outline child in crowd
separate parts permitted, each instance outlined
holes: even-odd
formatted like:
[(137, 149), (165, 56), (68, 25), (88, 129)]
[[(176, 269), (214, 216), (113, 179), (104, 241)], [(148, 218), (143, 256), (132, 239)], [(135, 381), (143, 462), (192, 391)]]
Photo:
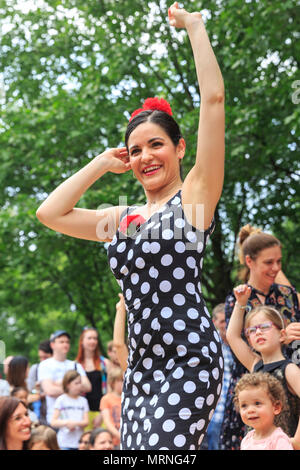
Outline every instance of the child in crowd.
[(276, 419), (278, 419), (286, 401), (285, 393), (280, 381), (270, 374), (259, 372), (244, 374), (235, 387), (235, 396), (234, 400), (239, 410), (243, 422), (248, 426), (253, 428), (243, 439), (241, 443), (241, 450), (293, 450), (293, 446), (288, 436), (277, 424)]
[(31, 436), (28, 446), (28, 450), (60, 450), (58, 445), (56, 432), (50, 427), (45, 425), (40, 425), (33, 430)]
[(81, 436), (79, 440), (78, 450), (89, 450), (90, 448), (90, 441), (91, 431), (85, 431)]
[(300, 441), (300, 421), (299, 417), (300, 405), (300, 368), (290, 360), (286, 359), (282, 351), (282, 346), (286, 338), (285, 324), (282, 316), (277, 310), (270, 306), (263, 305), (259, 306), (248, 312), (245, 318), (245, 327), (244, 331), (249, 345), (242, 339), (242, 332), (246, 305), (251, 292), (251, 287), (247, 285), (241, 285), (233, 290), (237, 300), (229, 323), (226, 335), (228, 342), (234, 353), (242, 364), (251, 372), (269, 372), (280, 380), (286, 393), (287, 403), (286, 409), (283, 413), (286, 423), (284, 429), (290, 437), (294, 437), (292, 441), (295, 448), (298, 448)]
[(113, 441), (113, 437), (111, 433), (106, 429), (100, 428), (96, 428), (91, 432), (90, 441), (90, 450), (114, 450)]
[(81, 383), (81, 375), (75, 370), (70, 370), (64, 375), (62, 385), (65, 393), (59, 396), (55, 401), (53, 417), (52, 416), (51, 425), (55, 428), (59, 428), (57, 435), (58, 443), (62, 451), (63, 450), (77, 450), (78, 448), (79, 441), (83, 428), (88, 425), (88, 414), (89, 408), (87, 400), (85, 397), (79, 396), (82, 390)]
[[(13, 396), (20, 399), (21, 401), (25, 403), (28, 408), (28, 398), (29, 392), (27, 388), (20, 386), (21, 387), (16, 387), (11, 390), (10, 396)], [(28, 415), (31, 421), (32, 425), (32, 427), (39, 425), (39, 421), (38, 417), (35, 412), (33, 412), (29, 407), (28, 410)]]
[(123, 384), (123, 371), (119, 368), (115, 368), (109, 371), (108, 378), (108, 383), (112, 391), (103, 396), (100, 402), (100, 410), (102, 413), (104, 423), (108, 431), (110, 431), (113, 437), (113, 444), (115, 448), (119, 448), (120, 442), (120, 432), (121, 400), (121, 396)]

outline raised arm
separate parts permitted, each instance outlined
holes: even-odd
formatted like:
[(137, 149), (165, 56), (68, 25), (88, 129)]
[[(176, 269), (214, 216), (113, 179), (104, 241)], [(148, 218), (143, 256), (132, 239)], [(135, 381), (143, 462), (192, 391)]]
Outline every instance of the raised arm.
[(117, 358), (119, 362), (123, 372), (126, 370), (127, 366), (128, 353), (128, 349), (125, 343), (125, 328), (126, 314), (125, 303), (123, 295), (119, 294), (120, 299), (116, 306), (116, 313), (114, 325), (113, 339), (113, 343), (116, 350)]
[(232, 350), (240, 362), (251, 372), (255, 363), (258, 361), (258, 357), (251, 349), (247, 343), (243, 340), (242, 336), (245, 308), (247, 304), (247, 301), (251, 292), (251, 287), (245, 285), (241, 285), (234, 289), (234, 292), (237, 299), (230, 319), (226, 333), (227, 340)]
[[(176, 1), (169, 10), (169, 17), (170, 25), (180, 28), (185, 28), (189, 37), (193, 52), (201, 99), (196, 158), (195, 164), (185, 179), (182, 190), (182, 196), (183, 204), (193, 204), (192, 215), (188, 215), (194, 225), (201, 229), (209, 226), (222, 191), (224, 175), (225, 133), (225, 115), (224, 108), (225, 94), (223, 78), (204, 25), (201, 14), (197, 12), (189, 13), (179, 7)], [(199, 217), (196, 211), (199, 204), (204, 204), (204, 227), (199, 227)]]
[(120, 215), (124, 208), (120, 206), (99, 210), (92, 210), (77, 208), (75, 206), (81, 197), (92, 184), (102, 176), (109, 171), (116, 173), (123, 173), (130, 170), (130, 163), (128, 163), (128, 154), (126, 148), (116, 148), (108, 150), (94, 158), (90, 163), (66, 180), (55, 189), (41, 205), (36, 212), (38, 219), (46, 226), (54, 230), (76, 238), (86, 239), (94, 241), (111, 241), (119, 223)]

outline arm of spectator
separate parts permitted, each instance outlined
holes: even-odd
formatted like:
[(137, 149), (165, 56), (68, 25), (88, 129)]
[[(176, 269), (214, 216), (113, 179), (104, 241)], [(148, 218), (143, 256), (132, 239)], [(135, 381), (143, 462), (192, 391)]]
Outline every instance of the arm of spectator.
[[(287, 278), (283, 272), (284, 271), (279, 271), (277, 275), (276, 276), (275, 281), (277, 284), (281, 284), (287, 286), (293, 287), (291, 283), (288, 278)], [(300, 293), (297, 293), (298, 301), (300, 304)]]
[[(60, 411), (59, 409), (55, 409), (54, 412), (51, 422), (52, 427), (66, 427), (71, 431), (77, 428), (78, 427), (84, 428), (89, 425), (89, 421), (88, 412), (84, 412), (84, 414), (82, 420), (78, 421), (68, 420), (63, 420), (59, 419), (59, 415)], [(55, 413), (57, 410), (58, 414), (56, 413)]]
[(30, 404), (40, 400), (41, 397), (39, 393), (29, 393), (28, 396), (27, 400), (28, 404)]
[(116, 306), (116, 313), (114, 325), (113, 340), (114, 345), (116, 349), (117, 358), (124, 373), (127, 367), (128, 349), (125, 343), (125, 332), (126, 314), (125, 301), (123, 295), (119, 294), (120, 299)]
[(86, 393), (91, 392), (92, 388), (91, 384), (88, 378), (83, 376), (81, 376), (82, 393)]
[(296, 432), (293, 438), (291, 438), (291, 442), (293, 446), (294, 450), (300, 450), (300, 416), (298, 420), (298, 425), (296, 431)]
[(57, 383), (53, 381), (50, 379), (44, 379), (42, 382), (42, 386), (44, 391), (46, 395), (48, 395), (52, 397), (57, 397), (60, 395), (64, 393), (61, 383)]
[(106, 408), (102, 410), (103, 421), (108, 431), (110, 431), (114, 437), (120, 439), (120, 433), (118, 429), (115, 426), (111, 418), (110, 414), (110, 410), (107, 408)]
[(239, 285), (234, 290), (236, 300), (226, 333), (227, 340), (232, 350), (240, 362), (251, 372), (255, 363), (259, 360), (258, 355), (254, 353), (248, 344), (242, 339), (242, 333), (244, 322), (244, 318), (245, 310), (247, 306), (247, 302), (251, 292), (251, 288), (247, 285)]
[(81, 365), (77, 363), (76, 368), (81, 377), (81, 393), (88, 393), (92, 391), (92, 386), (87, 376), (85, 371)]
[(55, 428), (68, 427), (70, 420), (64, 419), (60, 419), (60, 409), (56, 408), (55, 407), (51, 421), (51, 426)]
[(27, 379), (27, 387), (30, 392), (35, 388), (36, 388), (37, 376), (37, 364), (34, 364), (30, 367)]
[(85, 428), (89, 424), (89, 420), (88, 411), (86, 411), (85, 413), (84, 411), (83, 419), (81, 421), (75, 422), (75, 425), (79, 427)]

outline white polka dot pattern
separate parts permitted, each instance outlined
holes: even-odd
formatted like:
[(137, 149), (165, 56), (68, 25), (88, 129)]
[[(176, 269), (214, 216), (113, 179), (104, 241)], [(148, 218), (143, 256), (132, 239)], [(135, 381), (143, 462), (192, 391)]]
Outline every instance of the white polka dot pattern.
[(208, 230), (202, 232), (193, 228), (186, 218), (181, 206), (181, 190), (158, 211), (151, 216), (131, 238), (119, 237), (119, 231), (108, 249), (109, 265), (124, 293), (128, 318), (129, 355), (122, 396), (121, 450), (187, 449), (196, 450), (202, 441), (208, 423), (216, 406), (221, 389), (223, 363), (220, 339), (214, 328), (208, 311), (202, 298), (200, 278), (205, 247), (214, 226), (213, 222)]

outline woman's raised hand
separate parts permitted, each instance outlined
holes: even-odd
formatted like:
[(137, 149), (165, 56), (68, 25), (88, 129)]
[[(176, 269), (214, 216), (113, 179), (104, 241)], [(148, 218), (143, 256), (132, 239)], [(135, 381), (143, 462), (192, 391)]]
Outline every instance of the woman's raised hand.
[(174, 2), (172, 6), (169, 8), (168, 13), (169, 21), (170, 25), (175, 27), (178, 28), (185, 28), (189, 25), (196, 22), (202, 21), (202, 16), (200, 12), (198, 12), (188, 13), (184, 8), (180, 8), (178, 4), (178, 2)]
[(102, 153), (99, 157), (107, 162), (108, 170), (113, 173), (120, 174), (127, 172), (131, 169), (131, 165), (129, 161), (129, 156), (126, 147), (121, 147), (119, 148), (115, 148), (109, 149)]
[(234, 289), (234, 294), (239, 305), (244, 306), (246, 305), (251, 293), (251, 287), (246, 284), (242, 284), (244, 285), (239, 285), (235, 288)]

